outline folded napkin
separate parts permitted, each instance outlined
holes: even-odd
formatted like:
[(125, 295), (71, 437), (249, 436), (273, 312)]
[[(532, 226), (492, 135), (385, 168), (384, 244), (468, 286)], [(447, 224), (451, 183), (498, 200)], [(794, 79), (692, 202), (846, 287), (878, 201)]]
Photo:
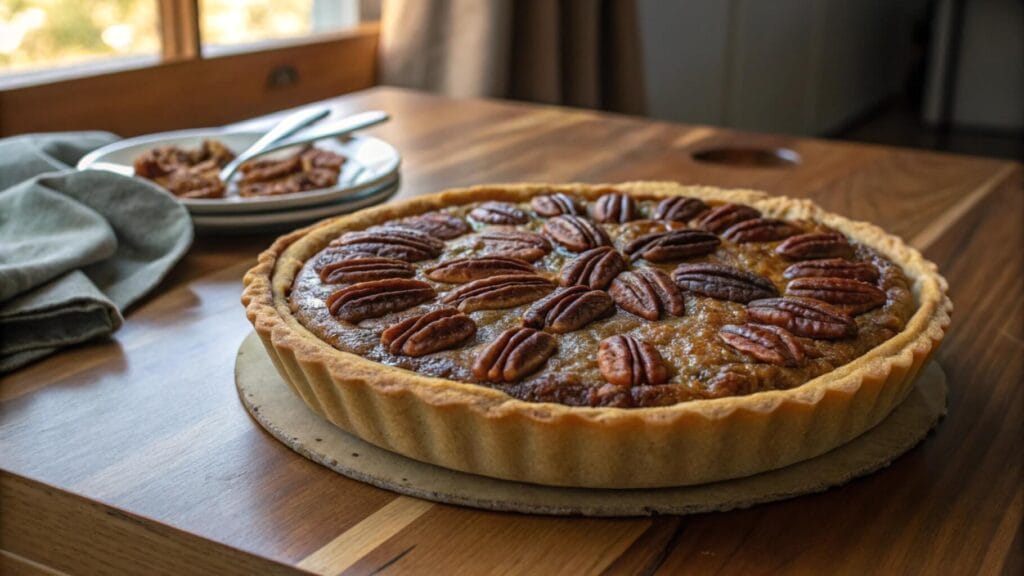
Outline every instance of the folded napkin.
[(146, 181), (100, 171), (77, 171), (72, 168), (86, 152), (116, 140), (115, 135), (98, 132), (34, 134), (0, 140), (0, 373), (11, 371), (68, 345), (110, 335), (123, 324), (122, 311), (158, 284), (190, 246), (194, 231), (187, 211), (171, 194)]

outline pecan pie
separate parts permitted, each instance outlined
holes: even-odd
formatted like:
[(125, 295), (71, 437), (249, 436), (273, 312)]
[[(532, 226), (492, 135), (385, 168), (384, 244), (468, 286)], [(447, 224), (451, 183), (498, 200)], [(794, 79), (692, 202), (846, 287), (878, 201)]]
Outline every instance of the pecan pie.
[[(187, 149), (176, 146), (159, 147), (146, 151), (134, 161), (135, 175), (154, 181), (178, 197), (192, 199), (224, 198), (228, 187), (220, 178), (219, 171), (235, 158), (235, 154), (219, 140), (203, 140), (199, 149)], [(242, 197), (273, 196), (314, 190), (334, 186), (338, 182), (342, 167), (346, 160), (344, 156), (309, 145), (283, 158), (250, 160), (239, 167), (240, 177), (237, 194)]]
[(185, 149), (175, 146), (158, 147), (147, 151), (138, 157), (134, 163), (135, 174), (139, 176), (153, 181), (178, 197), (187, 198), (218, 198), (224, 196), (226, 187), (219, 177), (219, 171), (235, 158), (235, 154), (218, 140), (204, 140), (198, 149)]
[(321, 223), (278, 239), (246, 276), (243, 303), (279, 372), (308, 405), (345, 431), (403, 455), (455, 469), (502, 478), (553, 485), (623, 488), (695, 484), (745, 476), (808, 459), (845, 443), (881, 421), (908, 394), (917, 373), (944, 335), (951, 309), (942, 276), (918, 252), (874, 226), (828, 213), (809, 202), (749, 191), (655, 183), (630, 183), (615, 185), (515, 185), (455, 190), (371, 209)]

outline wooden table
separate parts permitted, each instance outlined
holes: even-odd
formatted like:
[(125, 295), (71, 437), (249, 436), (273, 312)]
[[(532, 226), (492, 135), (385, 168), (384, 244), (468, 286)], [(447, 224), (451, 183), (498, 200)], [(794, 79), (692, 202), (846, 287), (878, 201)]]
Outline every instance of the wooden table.
[[(1023, 502), (1021, 449), (1024, 414), (1024, 200), (1021, 164), (987, 159), (679, 125), (583, 111), (509, 103), (456, 100), (379, 87), (331, 101), (342, 113), (381, 107), (395, 119), (372, 132), (396, 144), (404, 155), (401, 198), (454, 186), (497, 181), (614, 181), (653, 179), (747, 187), (813, 199), (830, 210), (878, 223), (923, 250), (948, 277), (956, 310), (953, 328), (938, 355), (951, 383), (949, 416), (925, 442), (884, 470), (822, 494), (727, 513), (631, 519), (556, 518), (485, 512), (423, 502), (348, 480), (293, 453), (253, 423), (236, 397), (233, 378), (234, 353), (250, 329), (239, 303), (241, 276), (271, 237), (202, 237), (156, 294), (130, 312), (125, 327), (110, 341), (70, 349), (4, 378), (0, 384), (0, 572), (82, 571), (215, 572), (436, 573), (756, 573), (783, 570), (852, 573), (1022, 573)], [(798, 166), (769, 168), (732, 167), (693, 161), (691, 152), (717, 146), (789, 147), (803, 158)]]

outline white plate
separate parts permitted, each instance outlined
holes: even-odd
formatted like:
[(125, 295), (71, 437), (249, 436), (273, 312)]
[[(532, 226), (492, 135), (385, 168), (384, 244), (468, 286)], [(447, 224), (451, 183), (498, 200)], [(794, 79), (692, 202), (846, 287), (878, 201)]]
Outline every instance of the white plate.
[[(234, 186), (230, 186), (225, 199), (180, 199), (192, 214), (242, 213), (266, 212), (303, 206), (320, 205), (348, 197), (367, 189), (380, 186), (396, 179), (401, 159), (396, 149), (386, 142), (370, 136), (354, 135), (343, 139), (325, 139), (317, 142), (315, 146), (344, 155), (346, 159), (337, 185), (329, 188), (269, 197), (243, 198), (237, 195)], [(160, 146), (198, 147), (204, 139), (218, 139), (237, 154), (262, 137), (262, 131), (226, 129), (198, 129), (160, 133), (122, 140), (93, 151), (79, 161), (78, 169), (99, 169), (132, 175), (135, 158), (148, 150)], [(289, 154), (291, 150), (286, 149), (266, 156), (272, 158)]]
[(294, 226), (333, 216), (352, 212), (388, 200), (399, 188), (399, 182), (395, 181), (385, 186), (372, 189), (365, 189), (346, 199), (322, 205), (268, 213), (211, 215), (193, 215), (193, 221), (197, 230), (208, 232), (254, 233), (280, 229)]

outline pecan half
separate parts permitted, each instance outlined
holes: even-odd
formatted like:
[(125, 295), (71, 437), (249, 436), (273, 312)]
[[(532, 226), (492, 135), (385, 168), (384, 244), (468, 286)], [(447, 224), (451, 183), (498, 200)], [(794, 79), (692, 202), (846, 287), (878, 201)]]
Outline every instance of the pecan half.
[(613, 281), (608, 293), (617, 305), (627, 311), (651, 321), (658, 320), (662, 314), (667, 313), (676, 316), (683, 316), (685, 312), (685, 300), (679, 289), (664, 272), (653, 268), (643, 268), (621, 274)]
[(757, 210), (749, 206), (738, 204), (725, 204), (713, 208), (701, 217), (697, 222), (697, 227), (717, 234), (740, 222), (760, 217), (761, 213)]
[(551, 251), (552, 247), (549, 241), (539, 234), (533, 232), (516, 230), (486, 230), (477, 235), (477, 241), (480, 245), (484, 254), (517, 258), (529, 262), (533, 262), (543, 257)]
[(448, 213), (435, 211), (401, 219), (394, 226), (405, 228), (410, 228), (433, 237), (447, 240), (456, 238), (471, 231), (469, 225), (460, 218)]
[(328, 284), (349, 283), (395, 278), (412, 278), (415, 274), (415, 268), (405, 261), (392, 258), (372, 257), (362, 257), (358, 256), (333, 260), (322, 267), (319, 272), (321, 281)]
[(719, 332), (719, 337), (729, 346), (761, 362), (786, 367), (798, 367), (805, 363), (806, 357), (802, 347), (792, 334), (783, 328), (776, 326), (747, 323), (743, 325), (723, 325)]
[(514, 382), (540, 368), (557, 350), (557, 343), (555, 337), (548, 333), (525, 327), (509, 328), (501, 334), (478, 355), (472, 367), (473, 375), (480, 380), (496, 382)]
[(595, 221), (599, 222), (616, 223), (624, 223), (636, 218), (636, 205), (635, 201), (631, 196), (615, 192), (611, 192), (601, 196), (594, 205), (592, 211), (592, 215)]
[(545, 217), (549, 217), (558, 216), (563, 214), (580, 215), (580, 208), (576, 201), (571, 197), (563, 193), (555, 193), (547, 195), (536, 196), (531, 199), (531, 208), (538, 214)]
[(444, 248), (443, 242), (424, 233), (411, 229), (395, 227), (383, 227), (377, 229), (347, 233), (331, 242), (330, 246), (344, 248), (348, 251), (414, 262), (434, 258), (441, 254)]
[(349, 250), (343, 247), (331, 246), (329, 245), (317, 255), (314, 261), (314, 268), (318, 273), (326, 266), (338, 261), (346, 259), (376, 257), (375, 255)]
[(472, 210), (468, 216), (481, 223), (501, 225), (513, 225), (524, 224), (529, 221), (529, 216), (522, 210), (511, 204), (503, 202), (489, 201), (481, 204)]
[(523, 325), (539, 329), (545, 328), (554, 333), (559, 334), (570, 332), (582, 328), (594, 320), (607, 316), (614, 312), (614, 303), (608, 294), (600, 290), (592, 290), (584, 286), (577, 285), (558, 289), (550, 295), (534, 303), (523, 316)]
[(873, 285), (856, 279), (825, 277), (807, 277), (791, 280), (786, 289), (786, 296), (793, 296), (811, 298), (835, 305), (854, 314), (860, 314), (883, 305), (887, 299), (885, 292)]
[(559, 277), (559, 284), (563, 286), (582, 285), (601, 290), (606, 289), (619, 274), (627, 269), (627, 263), (620, 253), (610, 246), (601, 246), (585, 251), (568, 263), (561, 271)]
[(664, 199), (657, 206), (652, 217), (656, 220), (665, 220), (681, 222), (687, 222), (702, 213), (709, 209), (708, 205), (697, 198), (679, 196)]
[(610, 246), (612, 243), (607, 233), (599, 226), (580, 216), (568, 215), (563, 215), (552, 218), (545, 222), (543, 228), (546, 235), (553, 240), (568, 250), (575, 252), (581, 252), (599, 246)]
[(625, 386), (618, 386), (610, 383), (599, 387), (587, 387), (586, 394), (582, 396), (583, 405), (615, 407), (622, 408), (667, 406), (694, 398), (686, 387), (672, 384)]
[(659, 385), (667, 382), (670, 375), (668, 367), (657, 349), (649, 343), (627, 335), (617, 335), (602, 340), (599, 345), (598, 358), (598, 365), (601, 373), (607, 382), (619, 386)]
[(532, 265), (526, 261), (515, 258), (500, 256), (481, 256), (479, 257), (468, 257), (444, 261), (426, 271), (426, 276), (433, 280), (447, 283), (460, 284), (484, 278), (500, 275), (527, 274), (535, 274), (536, 272)]
[(555, 287), (546, 279), (538, 275), (515, 274), (486, 277), (463, 285), (447, 294), (442, 303), (456, 305), (461, 312), (509, 308), (536, 300), (551, 291)]
[(786, 297), (757, 300), (750, 302), (747, 306), (748, 317), (758, 323), (775, 325), (785, 328), (796, 335), (818, 339), (839, 339), (856, 337), (858, 333), (857, 324), (849, 314), (822, 301), (807, 298), (788, 296)]
[(722, 233), (723, 237), (735, 243), (766, 242), (781, 240), (799, 233), (800, 229), (796, 226), (783, 220), (768, 218), (755, 218), (740, 222), (731, 226)]
[(758, 383), (754, 376), (742, 370), (741, 365), (726, 365), (720, 369), (709, 381), (704, 389), (700, 393), (703, 398), (718, 398), (745, 395), (756, 391)]
[(698, 263), (696, 264), (681, 264), (674, 270), (672, 278), (681, 289), (717, 299), (745, 303), (759, 299), (775, 297), (779, 292), (769, 279), (728, 265), (708, 263)]
[(651, 262), (669, 262), (707, 254), (715, 251), (721, 242), (717, 236), (709, 232), (697, 230), (669, 230), (671, 231), (647, 234), (635, 239), (625, 246), (625, 251), (631, 259), (643, 258)]
[(874, 284), (879, 280), (880, 274), (877, 268), (869, 262), (855, 262), (839, 258), (807, 261), (795, 263), (786, 268), (783, 275), (786, 279), (791, 279), (809, 277), (829, 277), (855, 279)]
[(472, 337), (476, 332), (476, 323), (466, 315), (450, 308), (443, 308), (409, 318), (391, 326), (381, 334), (381, 342), (391, 354), (417, 357), (457, 346)]
[(368, 318), (372, 318), (407, 309), (431, 299), (435, 296), (435, 292), (429, 284), (415, 279), (388, 279), (362, 282), (343, 288), (330, 295), (326, 301), (326, 305), (331, 314), (346, 321), (355, 323)]
[(836, 233), (809, 233), (791, 237), (776, 247), (776, 252), (788, 259), (795, 260), (802, 260), (824, 258), (852, 258), (854, 254), (854, 249), (843, 234)]

